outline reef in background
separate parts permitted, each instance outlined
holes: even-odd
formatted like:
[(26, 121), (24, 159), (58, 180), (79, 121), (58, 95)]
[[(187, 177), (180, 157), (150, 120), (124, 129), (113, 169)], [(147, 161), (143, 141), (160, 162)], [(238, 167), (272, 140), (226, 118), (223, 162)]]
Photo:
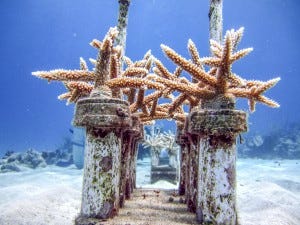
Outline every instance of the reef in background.
[(0, 173), (11, 172), (19, 172), (27, 168), (33, 169), (46, 167), (48, 165), (54, 165), (64, 167), (69, 166), (73, 163), (72, 142), (70, 138), (65, 138), (64, 141), (60, 147), (53, 151), (44, 151), (40, 152), (33, 149), (30, 149), (24, 152), (7, 151), (4, 156), (0, 160)]
[(246, 135), (249, 136), (245, 138), (245, 143), (238, 146), (239, 157), (249, 157), (254, 158), (252, 157), (267, 159), (273, 159), (277, 158), (282, 159), (300, 159), (300, 123), (292, 123), (280, 128), (272, 130), (269, 134), (263, 135), (258, 134), (252, 135)]

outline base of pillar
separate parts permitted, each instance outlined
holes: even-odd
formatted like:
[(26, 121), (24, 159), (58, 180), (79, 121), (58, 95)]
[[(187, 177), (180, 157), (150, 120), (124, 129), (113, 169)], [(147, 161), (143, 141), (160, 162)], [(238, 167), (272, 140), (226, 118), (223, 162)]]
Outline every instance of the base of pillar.
[(151, 184), (152, 184), (160, 180), (165, 180), (171, 183), (176, 184), (177, 182), (177, 173), (176, 168), (175, 168), (168, 166), (152, 166), (151, 169)]
[(102, 225), (104, 221), (107, 221), (107, 219), (90, 218), (89, 218), (82, 216), (78, 216), (75, 220), (75, 225)]

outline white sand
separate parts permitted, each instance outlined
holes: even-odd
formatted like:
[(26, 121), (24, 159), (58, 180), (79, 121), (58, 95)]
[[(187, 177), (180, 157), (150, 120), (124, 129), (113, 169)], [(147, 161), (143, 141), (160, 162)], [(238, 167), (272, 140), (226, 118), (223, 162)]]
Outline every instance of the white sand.
[(18, 173), (14, 173), (0, 174), (0, 225), (64, 225), (73, 224), (73, 220), (80, 209), (81, 187), (82, 179), (82, 170), (78, 170), (73, 167), (66, 168), (52, 167), (42, 169), (34, 170)]
[[(0, 225), (70, 225), (74, 223), (74, 219), (80, 210), (82, 170), (78, 170), (73, 167), (64, 168), (54, 167), (48, 167), (42, 169), (32, 170), (28, 170), (24, 172), (0, 174)], [(257, 160), (243, 159), (238, 161), (238, 190), (238, 200), (239, 222), (243, 225), (300, 225), (300, 160), (290, 160), (280, 161), (280, 166), (273, 161), (267, 160)], [(150, 181), (149, 165), (149, 161), (138, 162), (138, 187), (152, 187), (146, 184)], [(164, 182), (158, 182), (154, 188), (163, 187), (174, 188), (177, 186)]]
[(239, 216), (239, 220), (242, 225), (300, 225), (300, 160), (288, 160), (280, 161), (280, 166), (275, 161), (265, 160), (238, 160), (238, 175), (237, 196)]

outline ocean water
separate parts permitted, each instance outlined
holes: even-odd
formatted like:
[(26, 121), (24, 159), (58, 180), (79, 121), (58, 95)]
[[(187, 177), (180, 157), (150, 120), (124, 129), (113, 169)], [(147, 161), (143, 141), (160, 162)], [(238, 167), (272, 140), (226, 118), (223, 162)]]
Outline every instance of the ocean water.
[[(2, 69), (0, 79), (0, 94), (1, 98), (0, 109), (0, 159), (7, 151), (22, 152), (33, 149), (39, 152), (46, 151), (54, 151), (68, 148), (73, 138), (74, 130), (72, 124), (74, 105), (66, 106), (66, 102), (57, 100), (58, 95), (66, 91), (62, 84), (53, 82), (49, 84), (45, 81), (32, 76), (31, 72), (39, 70), (63, 69), (79, 69), (79, 56), (88, 59), (97, 57), (97, 51), (88, 44), (95, 38), (102, 40), (109, 28), (116, 25), (118, 13), (118, 0), (104, 0), (99, 1), (89, 0), (85, 1), (79, 0), (0, 0), (0, 65)], [(296, 0), (264, 0), (260, 1), (246, 0), (224, 1), (223, 12), (223, 30), (245, 28), (244, 36), (238, 48), (254, 47), (254, 51), (233, 65), (233, 72), (247, 79), (267, 80), (281, 76), (281, 80), (273, 89), (266, 91), (266, 96), (280, 103), (280, 108), (273, 109), (258, 103), (254, 113), (249, 113), (249, 132), (242, 135), (244, 143), (238, 146), (240, 158), (251, 158), (239, 161), (238, 173), (245, 175), (239, 177), (241, 185), (240, 198), (241, 205), (250, 200), (251, 190), (258, 182), (261, 188), (266, 181), (273, 198), (277, 192), (286, 194), (288, 200), (278, 199), (283, 209), (288, 203), (292, 204), (292, 213), (288, 215), (289, 224), (300, 224), (299, 211), (300, 176), (291, 171), (299, 171), (300, 145), (300, 106), (299, 102), (300, 90), (299, 64), (300, 50), (300, 21), (298, 17), (300, 2)], [(175, 67), (164, 55), (160, 47), (162, 43), (171, 47), (183, 56), (188, 57), (187, 42), (190, 37), (195, 42), (201, 56), (210, 56), (209, 46), (208, 1), (190, 0), (132, 0), (130, 7), (127, 35), (126, 54), (133, 60), (140, 60), (147, 50), (151, 49), (153, 55), (159, 59), (172, 71)], [(67, 168), (65, 176), (60, 169), (37, 169), (36, 174), (30, 170), (28, 179), (20, 180), (18, 173), (0, 174), (0, 207), (5, 208), (9, 198), (14, 194), (11, 190), (8, 195), (4, 195), (10, 187), (9, 184), (16, 175), (15, 191), (21, 191), (24, 184), (29, 190), (39, 183), (44, 171), (52, 180), (59, 179), (61, 186), (54, 190), (62, 190), (64, 178), (70, 189), (79, 196), (78, 183), (71, 183), (70, 175), (81, 181), (81, 171), (72, 166)], [(149, 184), (149, 157), (139, 161), (141, 169), (138, 178), (138, 184)], [(165, 131), (170, 130), (175, 132), (174, 121), (156, 121), (156, 125)], [(280, 168), (280, 180), (268, 175), (274, 172), (273, 167), (282, 161), (286, 159)], [(238, 99), (236, 108), (248, 111), (247, 100)], [(253, 166), (262, 178), (246, 180)], [(269, 204), (266, 210), (275, 209), (278, 205), (268, 202), (261, 196), (260, 205)], [(72, 199), (72, 216), (78, 211), (79, 203)], [(242, 206), (242, 214), (245, 222), (249, 212)], [(13, 211), (1, 214), (8, 221), (7, 216), (16, 212)], [(28, 183), (32, 176), (36, 177), (36, 184)], [(250, 219), (258, 217), (254, 212)], [(276, 215), (270, 214), (271, 222)], [(53, 196), (48, 192), (49, 202)], [(256, 161), (262, 159), (269, 161)], [(26, 169), (21, 173), (27, 173)], [(254, 202), (252, 208), (256, 207)]]

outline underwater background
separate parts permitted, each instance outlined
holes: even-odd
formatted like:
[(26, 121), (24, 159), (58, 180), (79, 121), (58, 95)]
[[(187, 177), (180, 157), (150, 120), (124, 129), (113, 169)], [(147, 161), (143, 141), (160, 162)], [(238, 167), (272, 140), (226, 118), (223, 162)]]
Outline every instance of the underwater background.
[[(0, 65), (2, 69), (0, 77), (0, 225), (71, 225), (80, 211), (82, 193), (84, 130), (72, 127), (74, 106), (58, 100), (57, 96), (65, 92), (65, 87), (59, 82), (48, 83), (31, 75), (32, 71), (59, 69), (79, 69), (79, 56), (86, 60), (97, 57), (98, 52), (88, 44), (95, 38), (102, 40), (108, 29), (116, 25), (118, 16), (118, 0), (0, 0)], [(300, 225), (300, 78), (299, 74), (300, 68), (300, 22), (299, 18), (300, 0), (223, 0), (223, 33), (229, 29), (245, 28), (244, 36), (238, 49), (253, 47), (253, 52), (233, 65), (233, 72), (248, 80), (252, 79), (266, 81), (276, 77), (281, 77), (281, 81), (273, 88), (267, 91), (266, 95), (280, 104), (280, 108), (274, 109), (258, 103), (254, 113), (249, 112), (247, 101), (243, 99), (237, 99), (237, 109), (242, 109), (249, 113), (249, 131), (237, 139), (238, 146), (237, 175), (237, 206), (239, 223), (243, 225)], [(131, 0), (127, 34), (126, 55), (134, 61), (141, 59), (148, 49), (171, 71), (176, 67), (164, 55), (160, 47), (162, 43), (169, 46), (181, 55), (188, 58), (187, 42), (190, 37), (195, 42), (201, 57), (209, 56), (209, 25), (208, 20), (209, 0)], [(139, 147), (136, 169), (136, 188), (164, 189), (174, 190), (178, 189), (179, 147), (174, 142), (176, 127), (173, 121), (162, 120), (156, 121), (155, 126), (145, 126), (145, 140)], [(173, 165), (170, 176), (153, 177), (153, 159), (151, 153), (158, 145), (160, 149), (159, 166), (166, 167)], [(138, 212), (136, 224), (162, 225), (162, 222), (154, 223), (149, 219), (157, 219), (157, 214), (151, 218), (143, 217)], [(180, 214), (176, 212), (176, 215), (170, 214), (162, 218), (163, 224), (167, 224), (167, 217), (171, 217), (171, 224), (190, 224), (176, 219)], [(161, 146), (168, 145), (166, 135), (171, 141), (176, 153), (171, 156), (169, 149)], [(190, 220), (195, 220), (194, 215), (190, 215)], [(138, 223), (139, 218), (146, 223)], [(129, 217), (125, 209), (125, 218)]]
[[(109, 27), (117, 25), (118, 1), (106, 0), (97, 1), (87, 0), (44, 0), (40, 1), (32, 0), (0, 0), (0, 27), (1, 31), (0, 42), (0, 64), (2, 69), (0, 79), (1, 86), (0, 93), (1, 98), (0, 113), (0, 157), (7, 151), (24, 151), (30, 148), (40, 151), (51, 151), (61, 145), (65, 137), (71, 135), (70, 131), (74, 105), (66, 106), (64, 101), (58, 101), (57, 96), (65, 91), (63, 85), (54, 82), (48, 85), (43, 81), (32, 76), (30, 72), (40, 70), (48, 70), (57, 68), (72, 69), (79, 69), (79, 57), (87, 58), (94, 58), (97, 53), (88, 43), (94, 38), (102, 39)], [(233, 28), (245, 27), (244, 37), (239, 47), (253, 47), (254, 51), (242, 60), (233, 65), (233, 71), (247, 79), (269, 80), (274, 77), (281, 76), (281, 82), (265, 94), (281, 104), (280, 109), (274, 109), (258, 104), (255, 113), (249, 115), (249, 134), (267, 135), (275, 131), (286, 132), (300, 122), (300, 107), (299, 98), (300, 94), (299, 59), (300, 22), (298, 15), (300, 8), (300, 2), (296, 0), (264, 0), (260, 1), (244, 0), (224, 1), (223, 12), (223, 19), (224, 31)], [(129, 13), (128, 34), (127, 38), (126, 55), (135, 60), (140, 59), (148, 49), (169, 68), (175, 67), (163, 54), (160, 48), (161, 43), (168, 45), (184, 56), (188, 54), (186, 47), (189, 37), (196, 43), (201, 56), (209, 56), (208, 33), (208, 1), (190, 0), (132, 0)], [(157, 121), (157, 125), (166, 130), (175, 130), (174, 122), (164, 121)], [(238, 108), (248, 111), (247, 101), (238, 99)]]

